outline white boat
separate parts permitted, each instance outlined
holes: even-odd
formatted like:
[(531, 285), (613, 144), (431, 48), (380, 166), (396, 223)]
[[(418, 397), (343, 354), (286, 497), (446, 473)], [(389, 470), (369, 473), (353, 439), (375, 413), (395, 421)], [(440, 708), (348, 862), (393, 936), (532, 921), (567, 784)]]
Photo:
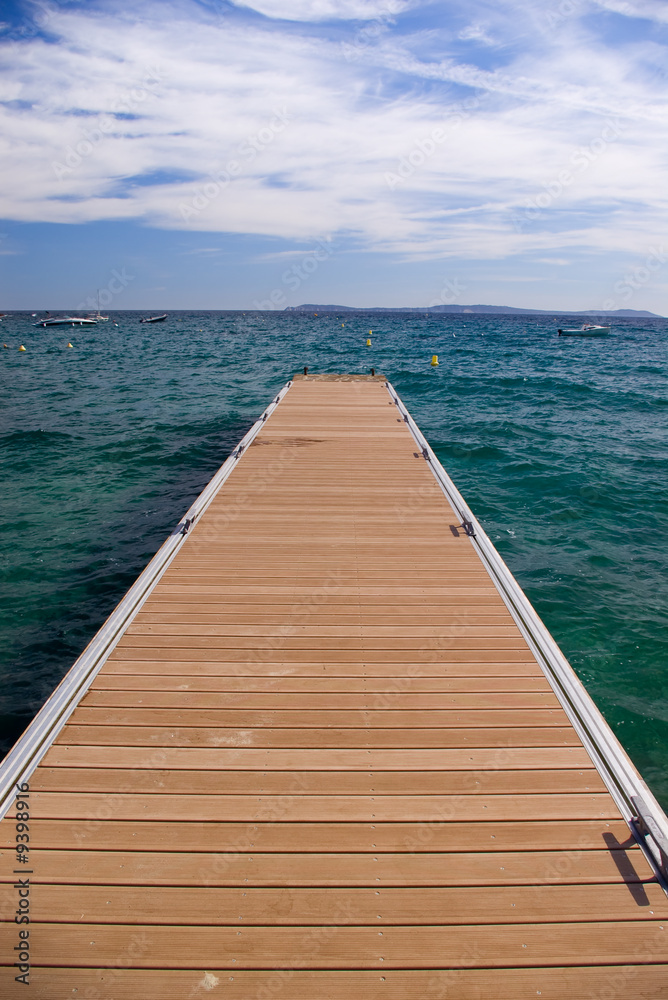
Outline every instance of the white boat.
[(159, 315), (140, 319), (140, 323), (152, 323), (161, 322), (166, 320), (168, 314), (163, 314)]
[(591, 324), (584, 323), (581, 327), (575, 328), (558, 329), (558, 336), (573, 336), (588, 337), (605, 336), (610, 333), (610, 326)]
[(39, 327), (66, 326), (79, 326), (96, 325), (97, 320), (90, 318), (70, 316), (64, 317), (48, 317), (32, 325)]
[(110, 316), (105, 316), (101, 315), (100, 310), (100, 291), (98, 288), (97, 297), (97, 311), (93, 313), (92, 312), (88, 314), (88, 317), (93, 319), (97, 322), (108, 321)]

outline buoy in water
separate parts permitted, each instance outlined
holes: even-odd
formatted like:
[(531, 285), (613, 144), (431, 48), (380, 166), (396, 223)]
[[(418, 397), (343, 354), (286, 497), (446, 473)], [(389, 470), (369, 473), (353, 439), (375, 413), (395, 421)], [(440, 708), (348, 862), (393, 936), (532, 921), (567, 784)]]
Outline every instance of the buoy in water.
[(67, 346), (68, 348), (72, 348), (73, 346), (72, 344), (68, 342)]
[(26, 351), (26, 349), (22, 344), (19, 348), (19, 351), (22, 352)]
[(8, 345), (7, 344), (3, 344), (3, 348), (8, 349)]
[(437, 355), (433, 355), (431, 361), (431, 366), (434, 367), (438, 366), (439, 364)]
[(369, 338), (367, 338), (366, 342), (366, 346), (369, 347), (371, 346), (371, 339)]

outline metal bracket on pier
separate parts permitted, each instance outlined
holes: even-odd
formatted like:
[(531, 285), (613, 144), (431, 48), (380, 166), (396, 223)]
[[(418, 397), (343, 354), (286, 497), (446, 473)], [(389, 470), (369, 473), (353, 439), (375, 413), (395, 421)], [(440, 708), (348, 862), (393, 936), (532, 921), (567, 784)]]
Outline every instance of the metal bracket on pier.
[(469, 520), (464, 517), (461, 524), (456, 527), (462, 528), (467, 536), (475, 539), (476, 535), (473, 523)]
[(630, 800), (634, 810), (634, 815), (632, 819), (632, 823), (636, 831), (645, 842), (651, 852), (662, 875), (668, 878), (668, 840), (663, 834), (644, 801), (640, 796), (633, 796)]
[(244, 445), (240, 444), (236, 450), (233, 453), (234, 458), (238, 459), (241, 455), (244, 449)]
[(195, 517), (187, 518), (178, 523), (172, 535), (186, 535), (189, 531), (193, 524)]

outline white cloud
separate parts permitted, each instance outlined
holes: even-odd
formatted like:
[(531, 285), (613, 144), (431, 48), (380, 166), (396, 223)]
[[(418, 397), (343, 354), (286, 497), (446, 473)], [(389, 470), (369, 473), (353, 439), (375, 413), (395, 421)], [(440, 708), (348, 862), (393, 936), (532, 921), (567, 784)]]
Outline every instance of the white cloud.
[(668, 9), (658, 0), (635, 0), (631, 3), (626, 0), (595, 0), (596, 4), (601, 8), (627, 17), (640, 18), (664, 23), (668, 23)]
[[(141, 25), (127, 11), (55, 11), (48, 29), (61, 38), (57, 46), (37, 37), (6, 47), (10, 103), (0, 109), (4, 177), (0, 189), (0, 217), (28, 221), (83, 223), (98, 219), (132, 219), (166, 229), (257, 234), (303, 242), (338, 232), (358, 246), (419, 259), (449, 256), (499, 258), (517, 253), (628, 250), (639, 254), (665, 230), (668, 205), (663, 183), (668, 116), (643, 68), (663, 50), (657, 41), (613, 50), (594, 40), (574, 15), (559, 32), (512, 47), (509, 25), (502, 18), (518, 5), (499, 4), (490, 32), (509, 46), (502, 63), (473, 65), (470, 47), (434, 30), (369, 36), (358, 58), (345, 58), (340, 41), (254, 18), (198, 19), (197, 9), (184, 0), (177, 7), (142, 8)], [(381, 3), (351, 2), (336, 9), (377, 11)], [(265, 0), (252, 6), (271, 8), (277, 18), (288, 5)], [(292, 11), (324, 11), (324, 2), (292, 5)], [(196, 252), (206, 257), (216, 249), (205, 245)]]
[(359, 20), (388, 19), (395, 17), (413, 5), (407, 0), (237, 0), (237, 6), (249, 8), (271, 18), (292, 21)]
[(484, 25), (478, 22), (476, 22), (461, 30), (458, 34), (458, 39), (466, 41), (475, 41), (487, 44), (493, 44), (493, 40), (488, 36)]

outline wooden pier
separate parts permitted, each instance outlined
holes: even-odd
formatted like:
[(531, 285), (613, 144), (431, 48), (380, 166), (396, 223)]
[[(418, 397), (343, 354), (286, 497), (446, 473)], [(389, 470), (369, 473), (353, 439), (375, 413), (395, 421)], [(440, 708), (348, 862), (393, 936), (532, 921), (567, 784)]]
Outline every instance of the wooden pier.
[[(668, 902), (656, 867), (604, 781), (539, 659), (453, 507), (382, 377), (296, 377), (167, 565), (33, 771), (28, 766), (29, 862), (17, 861), (14, 804), (0, 824), (1, 997), (47, 1000), (186, 1000), (207, 996), (244, 1000), (602, 1000), (668, 997)], [(15, 978), (21, 929), (29, 931), (29, 989)], [(14, 923), (24, 879), (29, 879), (30, 924)]]

